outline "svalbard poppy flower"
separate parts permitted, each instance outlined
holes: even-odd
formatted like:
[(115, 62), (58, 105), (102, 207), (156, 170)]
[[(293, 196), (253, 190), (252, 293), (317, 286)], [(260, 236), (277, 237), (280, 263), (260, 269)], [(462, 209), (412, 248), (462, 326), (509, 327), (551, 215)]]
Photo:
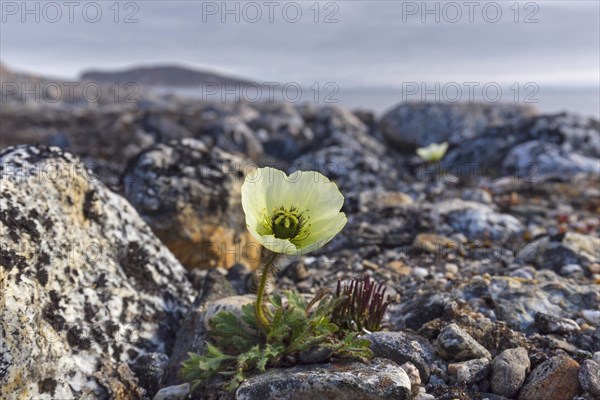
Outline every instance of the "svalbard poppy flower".
[(347, 221), (346, 215), (340, 211), (344, 202), (344, 197), (340, 192), (336, 184), (323, 175), (315, 171), (297, 171), (288, 176), (282, 171), (270, 167), (260, 168), (247, 175), (242, 186), (242, 204), (246, 219), (246, 224), (251, 235), (265, 247), (273, 252), (294, 255), (302, 255), (318, 249), (330, 241), (345, 225)]

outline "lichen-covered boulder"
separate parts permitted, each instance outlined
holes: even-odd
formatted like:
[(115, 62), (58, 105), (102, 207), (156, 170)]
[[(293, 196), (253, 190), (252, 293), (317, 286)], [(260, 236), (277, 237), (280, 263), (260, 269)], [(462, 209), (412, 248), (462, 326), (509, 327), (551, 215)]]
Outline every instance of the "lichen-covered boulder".
[(39, 399), (74, 398), (105, 399), (136, 399), (144, 395), (128, 365), (140, 354), (150, 352), (169, 353), (181, 319), (194, 296), (184, 268), (152, 232), (126, 200), (109, 190), (88, 172), (79, 159), (56, 148), (23, 146), (7, 149), (0, 153), (1, 188), (0, 205), (0, 386), (0, 398), (34, 398)]
[(393, 157), (389, 152), (385, 145), (369, 134), (367, 127), (354, 115), (347, 110), (337, 107), (316, 108), (306, 107), (301, 109), (301, 113), (314, 135), (311, 147), (311, 151), (294, 160), (288, 168), (289, 173), (298, 170), (316, 170), (322, 173), (334, 181), (344, 193), (357, 192), (363, 189), (375, 189), (380, 188), (393, 189), (398, 185), (400, 172), (396, 166)]
[(123, 178), (124, 193), (157, 235), (186, 267), (206, 269), (219, 266), (228, 268), (239, 262), (255, 269), (259, 261), (260, 247), (247, 232), (243, 210), (241, 206), (241, 186), (244, 180), (244, 174), (255, 167), (253, 163), (215, 147), (210, 148), (200, 141), (189, 139), (184, 139), (154, 146), (140, 154), (130, 165)]
[(418, 147), (423, 147), (432, 143), (440, 143), (446, 141), (453, 145), (457, 145), (468, 139), (476, 138), (485, 132), (488, 127), (504, 125), (538, 113), (533, 107), (513, 104), (501, 104), (471, 103), (467, 104), (419, 103), (408, 103), (400, 104), (389, 111), (381, 118), (380, 127), (384, 136), (392, 145), (401, 150), (412, 150)]
[(520, 178), (524, 178), (532, 180), (538, 179), (542, 175), (555, 175), (560, 176), (564, 174), (572, 175), (579, 173), (589, 173), (600, 174), (600, 160), (597, 158), (587, 157), (579, 153), (569, 151), (555, 144), (541, 141), (529, 141), (513, 147), (504, 160), (503, 165), (503, 170)]
[(468, 182), (480, 176), (493, 181), (499, 176), (514, 176), (529, 182), (539, 181), (544, 175), (557, 176), (572, 176), (577, 173), (584, 172), (598, 173), (598, 158), (600, 158), (600, 121), (575, 114), (561, 113), (506, 120), (503, 125), (490, 125), (477, 135), (460, 142), (449, 150), (442, 162), (443, 167), (452, 174), (460, 176)]

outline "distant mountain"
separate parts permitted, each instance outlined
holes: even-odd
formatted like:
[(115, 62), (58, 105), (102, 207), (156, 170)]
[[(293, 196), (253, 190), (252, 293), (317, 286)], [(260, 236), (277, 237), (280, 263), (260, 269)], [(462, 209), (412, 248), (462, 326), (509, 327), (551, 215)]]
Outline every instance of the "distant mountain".
[(253, 82), (243, 79), (225, 76), (210, 72), (200, 71), (178, 66), (167, 66), (140, 67), (117, 71), (108, 71), (92, 70), (82, 73), (81, 78), (82, 81), (92, 81), (102, 83), (122, 83), (122, 84), (134, 82), (140, 85), (151, 86), (192, 87), (210, 83), (219, 85), (224, 84), (252, 84)]

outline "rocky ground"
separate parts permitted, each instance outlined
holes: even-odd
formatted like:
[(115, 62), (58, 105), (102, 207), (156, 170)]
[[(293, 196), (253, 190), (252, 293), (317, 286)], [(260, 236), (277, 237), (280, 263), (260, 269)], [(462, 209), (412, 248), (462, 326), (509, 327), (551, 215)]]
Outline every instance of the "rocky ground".
[[(176, 375), (188, 351), (202, 351), (207, 334), (206, 321), (217, 306), (246, 302), (259, 260), (259, 247), (246, 232), (239, 194), (244, 175), (255, 166), (271, 165), (285, 170), (316, 169), (337, 182), (346, 199), (344, 210), (350, 220), (340, 235), (316, 254), (281, 261), (276, 289), (296, 289), (308, 296), (341, 280), (368, 275), (384, 283), (397, 300), (386, 315), (387, 330), (368, 335), (377, 358), (370, 364), (341, 360), (273, 370), (245, 381), (234, 397), (241, 399), (454, 399), (584, 400), (600, 399), (600, 121), (569, 114), (539, 115), (534, 109), (513, 105), (402, 104), (379, 119), (369, 112), (283, 103), (265, 104), (208, 104), (170, 98), (145, 100), (130, 104), (42, 106), (12, 103), (0, 110), (2, 182), (0, 204), (0, 397), (10, 399), (123, 399), (232, 398), (217, 387), (205, 387), (191, 395)], [(414, 148), (443, 140), (451, 146), (442, 163), (427, 166), (414, 155)]]

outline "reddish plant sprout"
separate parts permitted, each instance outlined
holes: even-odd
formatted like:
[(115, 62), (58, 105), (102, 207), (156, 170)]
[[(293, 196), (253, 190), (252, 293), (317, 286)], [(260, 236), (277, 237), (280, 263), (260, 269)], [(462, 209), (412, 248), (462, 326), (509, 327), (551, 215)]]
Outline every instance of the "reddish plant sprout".
[(336, 293), (336, 298), (341, 299), (339, 305), (334, 310), (332, 320), (342, 328), (362, 332), (372, 332), (382, 330), (382, 320), (387, 307), (395, 300), (390, 296), (385, 297), (386, 288), (383, 283), (377, 284), (366, 273), (362, 279), (354, 279), (348, 284), (338, 281)]

